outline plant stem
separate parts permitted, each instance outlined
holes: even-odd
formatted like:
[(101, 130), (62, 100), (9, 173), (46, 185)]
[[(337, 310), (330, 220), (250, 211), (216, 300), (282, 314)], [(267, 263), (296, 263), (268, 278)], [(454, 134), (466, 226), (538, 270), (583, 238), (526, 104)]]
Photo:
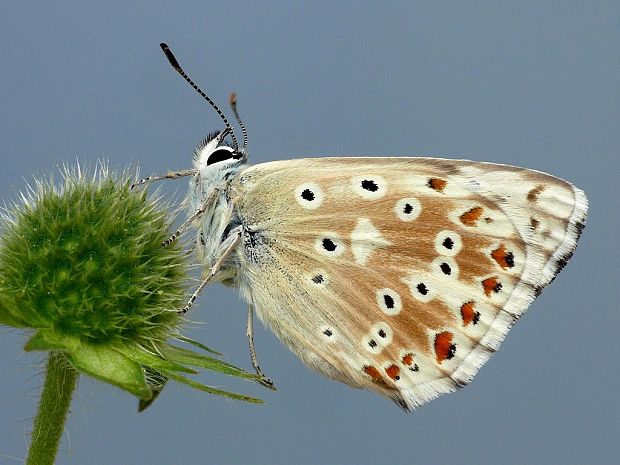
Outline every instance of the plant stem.
[(78, 372), (72, 367), (61, 352), (50, 352), (47, 364), (44, 385), (39, 404), (38, 412), (34, 422), (31, 443), (26, 465), (53, 465), (60, 441), (73, 392), (75, 388), (78, 376)]

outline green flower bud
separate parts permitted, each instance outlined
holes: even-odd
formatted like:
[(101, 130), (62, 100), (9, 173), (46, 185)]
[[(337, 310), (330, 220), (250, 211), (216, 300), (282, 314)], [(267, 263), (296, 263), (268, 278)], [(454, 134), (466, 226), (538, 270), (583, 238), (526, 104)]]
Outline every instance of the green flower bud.
[(110, 174), (103, 165), (92, 177), (77, 170), (65, 169), (61, 186), (49, 181), (40, 181), (0, 218), (0, 324), (31, 329), (34, 333), (26, 344), (25, 350), (49, 350), (62, 352), (78, 371), (125, 389), (141, 399), (141, 408), (146, 407), (169, 378), (205, 391), (249, 401), (256, 399), (211, 388), (188, 378), (180, 373), (196, 373), (189, 366), (200, 367), (254, 380), (255, 376), (211, 357), (172, 345), (168, 341), (172, 338), (206, 348), (180, 335), (179, 329), (182, 319), (177, 310), (185, 304), (188, 276), (181, 245), (177, 242), (163, 248), (162, 243), (170, 234), (171, 225), (168, 210), (161, 200), (149, 198), (144, 190), (131, 190), (129, 176)]

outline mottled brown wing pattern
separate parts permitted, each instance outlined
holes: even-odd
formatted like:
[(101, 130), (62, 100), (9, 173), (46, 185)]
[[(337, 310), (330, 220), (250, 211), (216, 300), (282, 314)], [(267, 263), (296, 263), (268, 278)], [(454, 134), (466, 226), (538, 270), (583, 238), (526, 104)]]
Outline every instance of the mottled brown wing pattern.
[(391, 398), (408, 410), (468, 382), (500, 343), (513, 323), (545, 285), (558, 273), (574, 249), (586, 215), (587, 202), (582, 192), (564, 181), (539, 172), (500, 165), (426, 158), (323, 158), (266, 163), (243, 170), (233, 188), (241, 217), (251, 229), (240, 252), (243, 294), (256, 304), (258, 316), (311, 368), (353, 386), (371, 389)]

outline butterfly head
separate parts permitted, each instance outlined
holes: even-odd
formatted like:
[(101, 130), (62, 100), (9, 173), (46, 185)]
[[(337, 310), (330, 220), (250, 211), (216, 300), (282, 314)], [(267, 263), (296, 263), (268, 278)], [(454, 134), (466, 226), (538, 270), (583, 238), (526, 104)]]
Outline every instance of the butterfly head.
[(235, 145), (234, 140), (227, 139), (228, 130), (212, 132), (199, 143), (194, 152), (193, 164), (194, 168), (194, 178), (190, 185), (189, 197), (193, 210), (202, 209), (208, 198), (210, 203), (216, 200), (211, 196), (218, 190), (222, 191), (232, 178), (247, 161), (247, 153), (245, 148), (240, 148)]
[(220, 117), (225, 126), (224, 131), (211, 133), (200, 142), (194, 153), (194, 166), (201, 175), (225, 171), (232, 167), (237, 167), (247, 161), (247, 146), (248, 138), (246, 129), (237, 111), (237, 101), (235, 93), (231, 93), (229, 102), (235, 118), (241, 129), (243, 137), (243, 145), (240, 146), (232, 126), (224, 114), (211, 98), (192, 81), (182, 68), (167, 44), (161, 42), (160, 46), (171, 65), (193, 89), (201, 95)]
[(237, 167), (241, 164), (245, 163), (247, 159), (247, 154), (245, 149), (235, 148), (234, 143), (227, 138), (227, 130), (219, 132), (212, 132), (204, 139), (199, 143), (194, 152), (194, 165), (197, 170), (203, 174), (207, 172), (226, 171), (230, 168)]

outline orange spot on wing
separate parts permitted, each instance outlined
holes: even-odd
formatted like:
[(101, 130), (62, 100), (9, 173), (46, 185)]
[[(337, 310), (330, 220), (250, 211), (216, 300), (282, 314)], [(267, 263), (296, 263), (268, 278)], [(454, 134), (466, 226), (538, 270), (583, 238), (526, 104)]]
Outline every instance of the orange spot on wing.
[(495, 277), (491, 277), (482, 281), (482, 285), (484, 289), (484, 292), (487, 297), (491, 295), (491, 293), (497, 293), (501, 290), (502, 286), (501, 282)]
[(430, 178), (428, 181), (428, 186), (434, 190), (438, 191), (439, 192), (443, 192), (447, 184), (447, 181), (439, 178)]
[(466, 212), (459, 216), (460, 221), (465, 225), (471, 227), (475, 226), (477, 221), (483, 213), (483, 208), (478, 206), (472, 208)]
[(385, 369), (386, 372), (388, 376), (392, 379), (396, 381), (400, 379), (400, 368), (396, 365), (392, 364), (392, 365)]
[(406, 365), (411, 366), (413, 362), (414, 355), (411, 353), (404, 355), (402, 359), (402, 363)]
[(456, 349), (456, 345), (452, 342), (453, 336), (452, 332), (444, 331), (445, 332), (438, 333), (435, 337), (434, 344), (437, 362), (441, 363), (454, 357)]
[(492, 258), (504, 269), (514, 267), (514, 256), (512, 252), (508, 252), (503, 244), (499, 244), (501, 245), (491, 253)]
[(480, 314), (481, 313), (475, 310), (475, 301), (470, 301), (463, 304), (460, 309), (461, 314), (464, 326), (466, 326), (473, 322), (474, 326), (479, 320)]
[(382, 380), (382, 378), (381, 374), (378, 369), (373, 366), (365, 366), (363, 369), (365, 373), (369, 375), (374, 381), (378, 381)]

